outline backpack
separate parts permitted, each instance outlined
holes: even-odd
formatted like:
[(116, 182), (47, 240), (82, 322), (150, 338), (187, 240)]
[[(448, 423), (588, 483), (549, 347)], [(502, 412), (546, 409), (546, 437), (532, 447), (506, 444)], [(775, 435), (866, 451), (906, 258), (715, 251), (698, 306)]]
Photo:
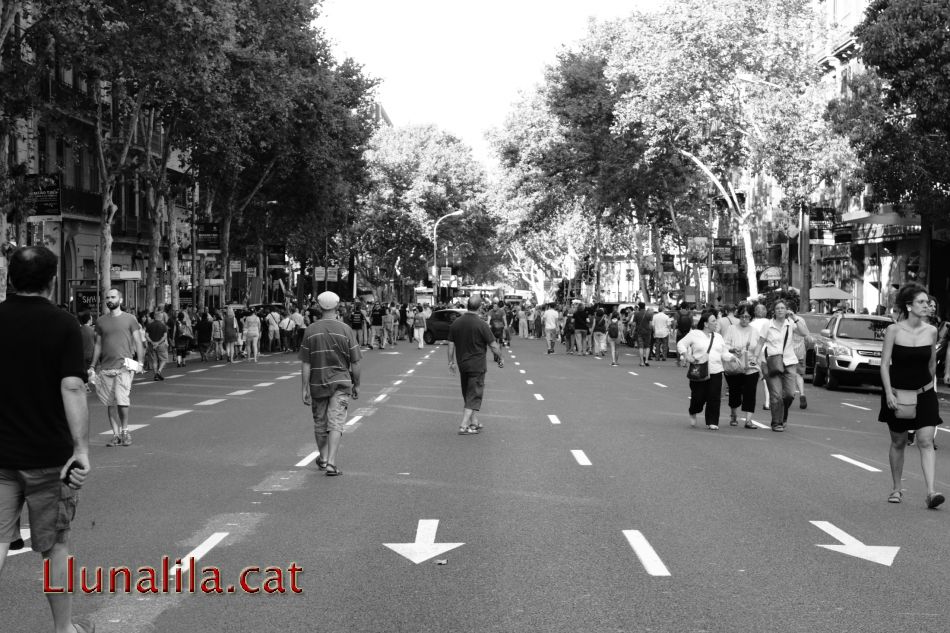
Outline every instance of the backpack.
[(608, 327), (608, 336), (611, 338), (617, 338), (619, 335), (619, 328), (618, 323), (616, 319), (612, 319)]

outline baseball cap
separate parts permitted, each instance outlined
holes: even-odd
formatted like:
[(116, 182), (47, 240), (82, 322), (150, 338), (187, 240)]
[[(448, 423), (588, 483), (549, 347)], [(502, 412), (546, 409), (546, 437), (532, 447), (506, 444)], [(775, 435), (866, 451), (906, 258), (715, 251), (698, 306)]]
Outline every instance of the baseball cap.
[(320, 307), (325, 310), (331, 310), (336, 308), (341, 300), (336, 293), (330, 291), (326, 291), (317, 296), (317, 301)]

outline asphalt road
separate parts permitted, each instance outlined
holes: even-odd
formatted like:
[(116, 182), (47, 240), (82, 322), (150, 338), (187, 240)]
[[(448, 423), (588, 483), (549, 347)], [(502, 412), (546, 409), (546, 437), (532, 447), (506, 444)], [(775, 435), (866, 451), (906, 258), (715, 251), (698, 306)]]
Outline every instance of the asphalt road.
[[(461, 403), (457, 379), (448, 374), (443, 346), (366, 352), (362, 394), (353, 404), (338, 463), (345, 476), (331, 479), (316, 469), (310, 413), (300, 400), (299, 365), (291, 355), (264, 356), (259, 364), (190, 364), (162, 383), (143, 381), (134, 388), (132, 423), (148, 425), (133, 432), (134, 446), (110, 449), (104, 410), (91, 398), (93, 475), (84, 489), (72, 537), (77, 566), (116, 568), (156, 567), (200, 549), (198, 582), (219, 570), (223, 594), (108, 592), (76, 595), (75, 611), (93, 617), (100, 632), (287, 631), (385, 632), (734, 631), (804, 632), (947, 631), (947, 509), (926, 510), (917, 449), (907, 452), (904, 504), (885, 503), (890, 489), (886, 428), (876, 421), (879, 398), (875, 391), (808, 389), (809, 409), (792, 411), (785, 434), (727, 426), (716, 432), (688, 426), (686, 376), (672, 361), (642, 368), (627, 354), (618, 368), (592, 357), (545, 356), (541, 341), (515, 340), (503, 370), (490, 365), (480, 436), (456, 435)], [(0, 581), (0, 632), (50, 631), (39, 557), (30, 553), (9, 558)], [(247, 567), (281, 567), (284, 594), (244, 594), (236, 581)], [(950, 492), (947, 459), (938, 452), (938, 490)], [(252, 589), (277, 572), (250, 573)], [(292, 592), (290, 566), (301, 569)], [(768, 426), (768, 413), (759, 409), (755, 419)]]

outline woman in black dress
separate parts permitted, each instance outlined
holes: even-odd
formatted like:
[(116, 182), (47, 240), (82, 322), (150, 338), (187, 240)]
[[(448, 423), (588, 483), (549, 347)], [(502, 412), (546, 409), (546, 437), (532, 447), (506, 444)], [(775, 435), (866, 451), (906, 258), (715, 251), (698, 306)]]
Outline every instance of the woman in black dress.
[[(932, 510), (944, 502), (944, 496), (934, 490), (935, 466), (934, 439), (936, 428), (941, 423), (935, 386), (937, 328), (925, 322), (929, 312), (929, 297), (925, 288), (912, 282), (902, 287), (897, 294), (896, 306), (899, 311), (898, 322), (887, 327), (882, 354), (881, 376), (883, 387), (879, 421), (888, 423), (891, 439), (889, 457), (894, 489), (887, 500), (892, 503), (901, 503), (902, 497), (901, 482), (908, 431), (916, 430), (916, 444), (920, 453), (922, 470), (927, 489), (926, 506)], [(899, 419), (895, 413), (898, 406), (898, 395), (895, 390), (916, 391), (916, 416), (911, 419)]]

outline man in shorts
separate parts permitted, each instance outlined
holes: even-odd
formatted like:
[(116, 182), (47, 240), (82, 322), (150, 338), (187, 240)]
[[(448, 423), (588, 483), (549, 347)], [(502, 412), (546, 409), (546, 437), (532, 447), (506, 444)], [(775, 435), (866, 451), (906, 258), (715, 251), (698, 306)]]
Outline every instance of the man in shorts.
[[(70, 314), (56, 307), (50, 300), (58, 263), (56, 256), (43, 246), (23, 247), (13, 253), (9, 267), (9, 281), (17, 292), (0, 305), (0, 329), (19, 333), (5, 341), (4, 352), (17, 361), (0, 364), (0, 485), (0, 572), (12, 542), (20, 538), (18, 526), (23, 503), (28, 508), (31, 548), (49, 562), (48, 573), (43, 573), (50, 587), (64, 587), (68, 572), (70, 524), (75, 514), (78, 494), (90, 470), (88, 442), (88, 413), (85, 388), (86, 370), (79, 324)], [(96, 628), (87, 619), (72, 619), (71, 593), (50, 593), (45, 594), (52, 613), (54, 630), (61, 632), (91, 633)]]
[(479, 295), (472, 295), (467, 301), (467, 312), (455, 320), (450, 327), (448, 337), (448, 362), (451, 373), (455, 374), (457, 367), (461, 380), (461, 385), (464, 402), (462, 418), (458, 435), (477, 435), (483, 426), (476, 420), (476, 412), (480, 410), (484, 391), (484, 381), (487, 370), (486, 355), (487, 348), (491, 347), (495, 361), (501, 368), (500, 345), (492, 329), (477, 315), (482, 301)]
[(151, 365), (154, 371), (154, 381), (160, 381), (164, 380), (162, 372), (168, 360), (168, 328), (164, 323), (156, 318), (156, 313), (152, 312), (149, 316), (149, 320), (146, 325), (145, 330), (148, 342), (148, 350), (151, 361)]
[(336, 476), (344, 474), (336, 465), (336, 456), (346, 419), (350, 398), (357, 399), (360, 382), (360, 347), (351, 328), (337, 318), (337, 309), (340, 300), (338, 294), (331, 292), (323, 292), (316, 298), (323, 316), (307, 327), (300, 347), (299, 358), (301, 362), (302, 396), (304, 404), (311, 407), (314, 423), (314, 433), (319, 452), (317, 463), (318, 468), (326, 471), (326, 476)]
[[(96, 391), (100, 400), (107, 408), (109, 420), (114, 436), (105, 446), (131, 446), (132, 441), (128, 426), (130, 399), (133, 375), (140, 371), (145, 352), (142, 329), (133, 315), (122, 311), (123, 296), (119, 290), (112, 288), (106, 293), (106, 306), (108, 311), (97, 319), (95, 327), (96, 341), (90, 370), (94, 370), (98, 364), (99, 370), (96, 376)], [(133, 353), (138, 360), (133, 362)]]
[(554, 354), (555, 345), (557, 340), (559, 313), (555, 308), (553, 303), (547, 305), (547, 309), (542, 313), (542, 320), (544, 328), (546, 342), (548, 347), (547, 354)]

